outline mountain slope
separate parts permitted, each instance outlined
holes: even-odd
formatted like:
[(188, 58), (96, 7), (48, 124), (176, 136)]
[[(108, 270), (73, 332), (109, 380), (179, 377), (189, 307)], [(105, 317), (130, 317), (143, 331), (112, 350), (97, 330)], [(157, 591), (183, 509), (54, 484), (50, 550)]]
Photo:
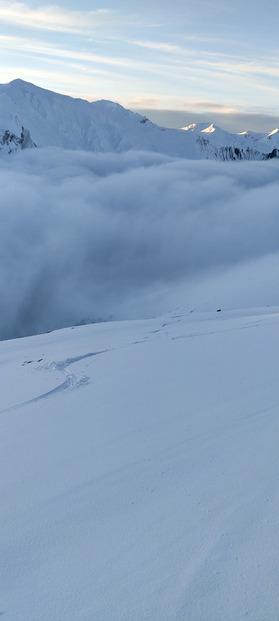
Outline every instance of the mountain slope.
[[(78, 149), (96, 152), (122, 152), (130, 150), (142, 150), (163, 153), (171, 156), (198, 159), (204, 158), (221, 160), (242, 159), (269, 159), (279, 156), (279, 129), (267, 134), (260, 134), (249, 132), (238, 134), (231, 134), (211, 125), (197, 124), (178, 130), (159, 127), (140, 115), (127, 110), (118, 104), (103, 100), (91, 103), (87, 101), (73, 98), (46, 90), (21, 80), (14, 80), (8, 84), (0, 85), (0, 150), (10, 151), (36, 146), (40, 147), (57, 146), (67, 149)], [(22, 133), (26, 138), (21, 141)]]
[(1, 616), (8, 621), (94, 621), (175, 621), (185, 619), (199, 621), (276, 620), (279, 607), (278, 574), (278, 397), (277, 344), (279, 335), (279, 309), (188, 315), (181, 310), (154, 320), (112, 323), (63, 330), (40, 336), (0, 343), (0, 483), (1, 493), (0, 524)]
[(277, 158), (279, 157), (279, 130), (277, 129), (267, 134), (252, 132), (244, 132), (237, 134), (231, 134), (213, 125), (207, 126), (207, 124), (200, 123), (191, 125), (182, 129), (188, 133), (190, 133), (196, 137), (196, 143), (204, 157), (209, 159), (224, 160), (263, 160)]
[(19, 136), (23, 127), (29, 130), (32, 140), (38, 147), (57, 146), (69, 149), (79, 149), (96, 152), (120, 152), (132, 149), (139, 150), (157, 151), (177, 156), (195, 157), (195, 139), (188, 137), (178, 130), (165, 130), (155, 125), (140, 115), (127, 110), (118, 104), (107, 101), (102, 101), (90, 103), (84, 100), (77, 99), (51, 92), (20, 80), (16, 80), (0, 87), (0, 127), (3, 131), (8, 130)]

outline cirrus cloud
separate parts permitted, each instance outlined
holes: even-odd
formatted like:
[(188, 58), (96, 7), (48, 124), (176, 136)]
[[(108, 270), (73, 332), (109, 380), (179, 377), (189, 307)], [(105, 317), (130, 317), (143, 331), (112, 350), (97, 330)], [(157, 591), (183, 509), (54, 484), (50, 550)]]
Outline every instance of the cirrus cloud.
[(66, 9), (56, 5), (43, 5), (38, 8), (33, 8), (28, 4), (24, 2), (8, 2), (5, 0), (0, 0), (0, 21), (15, 26), (22, 26), (34, 29), (46, 30), (77, 34), (90, 34), (101, 27), (112, 26), (116, 28), (124, 23), (133, 23), (135, 19), (133, 16), (123, 15), (118, 11), (112, 11), (105, 9), (99, 9), (88, 11)]

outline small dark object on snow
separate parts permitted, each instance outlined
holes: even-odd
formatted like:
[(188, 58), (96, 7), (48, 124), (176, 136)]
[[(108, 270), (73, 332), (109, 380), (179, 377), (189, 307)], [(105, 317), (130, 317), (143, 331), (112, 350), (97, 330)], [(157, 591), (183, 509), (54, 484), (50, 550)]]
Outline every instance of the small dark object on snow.
[(221, 312), (221, 309), (219, 309), (215, 312)]

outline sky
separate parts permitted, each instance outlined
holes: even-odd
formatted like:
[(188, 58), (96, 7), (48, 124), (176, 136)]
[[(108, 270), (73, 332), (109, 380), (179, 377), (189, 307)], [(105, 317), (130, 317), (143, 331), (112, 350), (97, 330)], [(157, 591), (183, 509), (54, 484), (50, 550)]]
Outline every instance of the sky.
[(81, 1), (78, 6), (74, 1), (59, 0), (53, 4), (37, 0), (22, 2), (0, 0), (0, 39), (1, 57), (0, 84), (19, 78), (58, 92), (90, 100), (105, 99), (116, 101), (131, 109), (143, 112), (153, 121), (169, 127), (181, 127), (191, 122), (202, 121), (214, 122), (231, 131), (242, 131), (246, 129), (269, 131), (279, 125), (279, 41), (278, 37), (279, 5), (278, 0), (268, 0), (264, 3), (254, 0), (153, 0), (123, 0)]

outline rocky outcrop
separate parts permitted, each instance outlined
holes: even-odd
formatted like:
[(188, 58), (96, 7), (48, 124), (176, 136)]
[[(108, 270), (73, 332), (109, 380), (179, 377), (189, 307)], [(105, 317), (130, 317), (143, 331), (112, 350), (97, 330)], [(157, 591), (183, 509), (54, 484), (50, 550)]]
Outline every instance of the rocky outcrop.
[(28, 148), (32, 148), (37, 147), (31, 138), (30, 132), (23, 127), (22, 128), (20, 136), (18, 136), (9, 130), (0, 130), (0, 151), (5, 151), (3, 152), (11, 153), (18, 150)]
[(223, 147), (214, 145), (208, 140), (203, 137), (197, 138), (197, 143), (204, 157), (208, 159), (213, 159), (221, 161), (252, 160), (267, 160), (275, 158), (279, 158), (279, 150), (275, 148), (269, 153), (263, 153), (258, 150), (247, 147), (246, 149), (235, 146), (225, 146)]

